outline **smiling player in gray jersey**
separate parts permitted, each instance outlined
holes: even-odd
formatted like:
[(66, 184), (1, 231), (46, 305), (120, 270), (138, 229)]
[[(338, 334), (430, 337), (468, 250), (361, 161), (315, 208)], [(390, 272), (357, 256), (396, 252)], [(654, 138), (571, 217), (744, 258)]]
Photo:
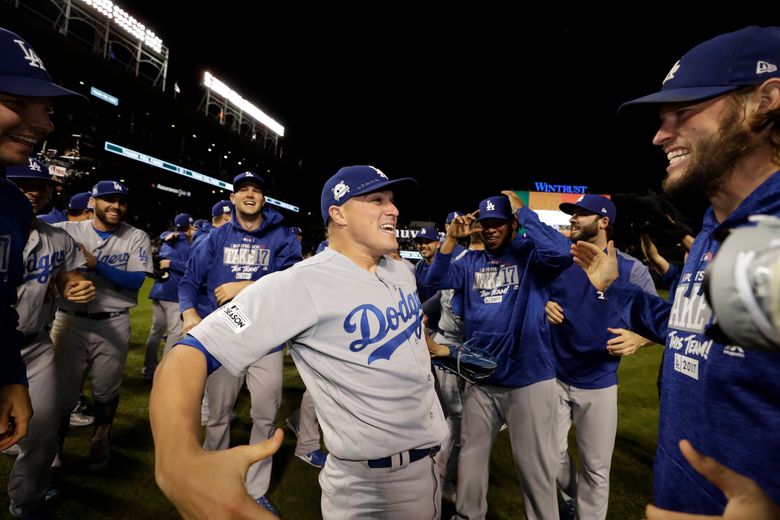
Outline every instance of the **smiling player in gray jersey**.
[(88, 304), (76, 304), (63, 300), (58, 301), (58, 310), (51, 335), (55, 346), (62, 410), (62, 436), (67, 429), (70, 413), (77, 403), (84, 374), (89, 366), (95, 409), (95, 434), (91, 442), (90, 465), (91, 469), (102, 469), (110, 460), (109, 433), (118, 404), (120, 385), (129, 347), (130, 325), (128, 310), (136, 305), (138, 292), (147, 273), (151, 275), (150, 240), (146, 233), (123, 222), (127, 207), (128, 189), (116, 181), (100, 181), (93, 187), (91, 203), (94, 207), (94, 217), (91, 221), (59, 223), (79, 244), (86, 258), (88, 270), (83, 273), (96, 285), (98, 297)]
[(389, 180), (381, 171), (369, 166), (344, 167), (325, 184), (321, 200), (322, 217), (328, 226), (329, 248), (283, 272), (267, 275), (203, 321), (163, 361), (158, 368), (149, 406), (156, 449), (156, 478), (162, 489), (186, 518), (218, 518), (230, 511), (236, 516), (263, 513), (243, 490), (243, 478), (250, 463), (274, 451), (281, 441), (281, 434), (259, 445), (243, 446), (217, 453), (203, 453), (198, 447), (198, 407), (207, 371), (222, 364), (236, 374), (289, 338), (292, 356), (314, 401), (330, 455), (320, 475), (323, 518), (439, 518), (439, 490), (435, 454), (446, 433), (444, 418), (434, 390), (429, 353), (423, 333), (421, 304), (415, 290), (415, 280), (406, 267), (384, 255), (398, 248), (395, 233), (398, 211), (393, 203), (393, 191), (414, 182), (410, 179)]

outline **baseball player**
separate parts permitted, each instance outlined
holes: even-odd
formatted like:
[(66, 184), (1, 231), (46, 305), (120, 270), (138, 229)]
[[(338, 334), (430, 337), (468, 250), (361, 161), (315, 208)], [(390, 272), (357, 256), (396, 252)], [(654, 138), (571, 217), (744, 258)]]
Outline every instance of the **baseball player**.
[(32, 207), (18, 188), (5, 179), (4, 166), (25, 164), (35, 145), (54, 129), (50, 117), (53, 98), (79, 95), (52, 83), (43, 62), (32, 47), (23, 39), (13, 32), (0, 28), (0, 201), (0, 245), (5, 261), (0, 263), (0, 330), (3, 340), (0, 350), (0, 451), (13, 445), (26, 435), (31, 412), (25, 367), (20, 354), (21, 333), (17, 331), (18, 315), (12, 306), (16, 300), (16, 288), (23, 280), (23, 252), (30, 229)]
[[(24, 283), (17, 289), (18, 299), (16, 306), (20, 319), (19, 328), (23, 335), (22, 356), (27, 368), (30, 396), (34, 411), (27, 436), (19, 444), (19, 453), (9, 476), (8, 489), (11, 513), (16, 516), (28, 515), (42, 508), (51, 482), (51, 465), (58, 448), (57, 430), (60, 414), (53, 346), (49, 334), (49, 328), (54, 316), (54, 292), (56, 288), (66, 300), (78, 304), (87, 302), (95, 298), (95, 287), (77, 270), (86, 262), (74, 240), (64, 231), (37, 219), (32, 219), (32, 227), (25, 249), (25, 268)], [(20, 187), (36, 211), (40, 211), (49, 205), (54, 183), (45, 164), (30, 157), (27, 166), (7, 167), (7, 177)]]
[(54, 208), (51, 212), (42, 215), (38, 215), (39, 219), (51, 224), (67, 221), (78, 221), (92, 219), (92, 208), (88, 207), (88, 202), (91, 196), (89, 192), (82, 192), (74, 195), (69, 200), (67, 210), (63, 212)]
[[(560, 459), (557, 482), (566, 503), (563, 518), (606, 519), (609, 495), (609, 474), (617, 426), (617, 373), (620, 357), (632, 354), (640, 347), (652, 343), (628, 330), (619, 310), (591, 285), (584, 270), (573, 264), (550, 283), (550, 299), (545, 309), (551, 325), (552, 343), (555, 352), (558, 395), (558, 439)], [(609, 198), (587, 193), (574, 202), (560, 204), (561, 211), (570, 215), (571, 233), (569, 238), (572, 242), (587, 241), (605, 250), (616, 218), (616, 207)], [(636, 285), (649, 294), (657, 296), (653, 281), (647, 268), (635, 258), (620, 252), (618, 258), (621, 277)], [(568, 434), (573, 422), (575, 426), (580, 466), (579, 472), (568, 451)]]
[[(671, 303), (649, 295), (620, 277), (614, 247), (608, 247), (608, 255), (592, 244), (579, 242), (572, 248), (577, 262), (585, 268), (591, 283), (628, 316), (634, 330), (666, 344), (662, 377), (658, 443), (654, 464), (654, 503), (659, 507), (699, 515), (727, 515), (740, 506), (726, 479), (707, 480), (685, 460), (694, 458), (688, 439), (698, 450), (740, 474), (745, 485), (759, 486), (776, 504), (780, 504), (780, 384), (780, 353), (751, 350), (751, 345), (728, 345), (705, 333), (715, 320), (704, 294), (703, 280), (707, 265), (717, 254), (723, 239), (732, 228), (755, 225), (748, 219), (752, 214), (780, 215), (780, 163), (777, 116), (780, 104), (780, 27), (750, 27), (717, 36), (692, 48), (674, 65), (659, 91), (624, 104), (621, 110), (630, 111), (634, 105), (652, 105), (660, 116), (660, 126), (652, 142), (661, 147), (669, 160), (663, 191), (682, 200), (707, 198), (711, 205), (705, 213), (702, 228), (692, 246)], [(649, 505), (648, 518), (666, 515)], [(729, 490), (728, 498), (721, 489)]]
[[(503, 423), (507, 423), (527, 517), (531, 519), (558, 519), (555, 454), (555, 371), (544, 307), (549, 297), (548, 282), (571, 264), (570, 243), (561, 233), (541, 222), (536, 214), (525, 206), (514, 192), (504, 191), (505, 196), (490, 197), (480, 202), (478, 215), (486, 250), (467, 253), (457, 262), (451, 263), (452, 252), (458, 239), (468, 237), (475, 214), (456, 217), (447, 232), (446, 238), (429, 271), (428, 284), (439, 289), (460, 289), (463, 294), (466, 337), (495, 358), (498, 363), (497, 371), (482, 384), (468, 384), (464, 392), (456, 508), (458, 518), (484, 518), (487, 511), (487, 494), (490, 454), (493, 442)], [(527, 231), (527, 236), (516, 236), (518, 219)]]
[(320, 476), (322, 514), (325, 519), (376, 518), (399, 519), (439, 517), (439, 489), (434, 455), (447, 430), (435, 392), (414, 278), (403, 264), (384, 255), (398, 248), (395, 233), (398, 211), (393, 203), (393, 191), (414, 186), (412, 179), (391, 180), (372, 166), (343, 167), (324, 184), (321, 199), (322, 216), (328, 228), (329, 248), (285, 271), (266, 276), (203, 321), (165, 357), (158, 368), (149, 406), (156, 451), (157, 483), (185, 516), (220, 518), (228, 511), (250, 514), (260, 511), (242, 491), (242, 474), (253, 461), (274, 451), (282, 440), (280, 432), (266, 443), (205, 455), (198, 446), (196, 413), (206, 374), (222, 364), (236, 375), (289, 338), (293, 359), (314, 400), (329, 455)]
[(181, 279), (185, 272), (190, 251), (192, 239), (195, 230), (192, 217), (188, 214), (184, 213), (175, 216), (174, 223), (176, 232), (167, 236), (160, 250), (160, 268), (166, 270), (169, 275), (164, 279), (156, 279), (148, 296), (152, 300), (153, 318), (147, 342), (142, 376), (143, 380), (152, 380), (154, 371), (158, 363), (158, 351), (161, 338), (167, 334), (164, 352), (170, 350), (182, 336), (182, 322), (179, 310), (178, 297), (178, 290)]
[[(218, 307), (227, 303), (257, 280), (273, 272), (285, 269), (301, 260), (300, 243), (283, 224), (283, 216), (264, 201), (265, 181), (253, 172), (243, 172), (234, 177), (231, 201), (235, 207), (233, 218), (229, 223), (213, 231), (194, 248), (181, 284), (179, 293), (185, 333)], [(251, 396), (253, 426), (250, 438), (252, 443), (270, 438), (275, 430), (276, 413), (281, 403), (282, 393), (283, 341), (275, 353), (254, 362), (245, 375)], [(231, 413), (243, 382), (243, 376), (237, 377), (224, 368), (210, 375), (206, 389), (209, 412), (203, 448), (209, 450), (225, 449), (229, 446)], [(271, 510), (276, 511), (265, 496), (270, 484), (272, 460), (269, 458), (252, 467), (247, 478), (247, 490)], [(204, 286), (208, 297), (208, 308), (197, 309), (197, 293)]]
[(58, 298), (58, 308), (51, 335), (55, 348), (63, 418), (60, 428), (62, 440), (67, 429), (70, 414), (77, 402), (84, 374), (89, 367), (95, 414), (95, 433), (91, 443), (90, 468), (96, 470), (104, 468), (110, 462), (110, 430), (118, 405), (122, 373), (127, 357), (130, 335), (129, 309), (136, 305), (138, 292), (147, 274), (152, 274), (151, 246), (147, 233), (122, 222), (127, 211), (129, 192), (125, 186), (116, 181), (107, 180), (96, 183), (91, 192), (91, 204), (94, 208), (94, 219), (86, 221), (57, 223), (76, 240), (85, 256), (87, 268), (84, 275), (95, 284), (98, 292), (95, 300), (86, 304), (78, 304)]
[[(449, 434), (438, 457), (438, 464), (442, 490), (442, 498), (452, 503), (456, 502), (458, 463), (461, 444), (460, 440), (462, 409), (462, 394), (465, 387), (465, 380), (439, 366), (434, 366), (434, 373), (438, 382), (439, 395), (447, 420)], [(463, 320), (463, 293), (452, 289), (440, 290), (440, 300), (441, 313), (436, 333), (433, 338), (437, 343), (457, 348), (463, 344), (465, 332)], [(479, 251), (485, 250), (479, 229), (478, 223), (474, 222), (471, 227), (473, 232), (469, 238), (469, 248), (457, 253), (457, 247), (453, 252), (453, 261), (457, 261), (470, 250)], [(452, 211), (444, 228), (448, 228), (453, 219), (461, 214)]]
[(232, 218), (232, 213), (234, 208), (233, 203), (228, 200), (221, 200), (214, 204), (211, 210), (212, 218), (211, 223), (206, 223), (198, 228), (196, 232), (193, 236), (192, 246), (194, 247), (208, 235), (212, 230), (230, 222)]

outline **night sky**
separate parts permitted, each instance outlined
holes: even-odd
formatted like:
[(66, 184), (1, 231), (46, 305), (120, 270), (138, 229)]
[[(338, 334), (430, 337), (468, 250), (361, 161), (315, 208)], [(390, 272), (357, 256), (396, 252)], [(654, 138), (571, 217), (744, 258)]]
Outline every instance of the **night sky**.
[(621, 24), (608, 24), (595, 12), (575, 13), (553, 5), (549, 16), (532, 20), (510, 15), (509, 7), (456, 11), (445, 5), (439, 11), (410, 4), (352, 9), (340, 6), (284, 7), (256, 3), (252, 17), (243, 10), (247, 2), (221, 1), (206, 10), (175, 8), (190, 3), (140, 0), (118, 4), (156, 32), (170, 50), (169, 89), (176, 80), (182, 90), (182, 99), (197, 107), (205, 91), (198, 81), (206, 68), (285, 126), (284, 156), (302, 165), (302, 186), (311, 185), (307, 200), (317, 203), (322, 182), (342, 165), (372, 163), (391, 177), (414, 176), (421, 187), (414, 207), (405, 209), (415, 217), (440, 222), (448, 211), (474, 209), (479, 200), (504, 188), (531, 189), (534, 181), (589, 186), (589, 191), (615, 193), (659, 189), (666, 161), (650, 143), (656, 119), (652, 115), (642, 124), (630, 123), (615, 115), (621, 102), (655, 91), (674, 62), (691, 46), (717, 34), (757, 22), (756, 18), (722, 14), (721, 22), (705, 26), (665, 15), (658, 24), (643, 18), (643, 28), (637, 27), (636, 14)]

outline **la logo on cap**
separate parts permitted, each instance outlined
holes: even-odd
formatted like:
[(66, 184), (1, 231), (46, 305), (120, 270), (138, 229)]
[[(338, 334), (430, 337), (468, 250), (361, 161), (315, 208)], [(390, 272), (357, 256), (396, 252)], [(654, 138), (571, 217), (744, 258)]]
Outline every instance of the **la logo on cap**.
[(494, 204), (491, 201), (487, 201), (486, 206), (486, 210), (491, 211), (493, 211), (495, 208)]
[(119, 183), (115, 182), (113, 184), (114, 189), (119, 191), (123, 191), (123, 188)]
[(339, 183), (334, 186), (332, 190), (333, 194), (335, 200), (338, 201), (345, 195), (350, 191), (350, 187), (343, 182), (345, 181), (339, 181)]
[(41, 168), (37, 162), (33, 159), (32, 158), (28, 158), (29, 165), (28, 166), (30, 170), (41, 172)]
[(46, 71), (46, 69), (43, 62), (34, 50), (30, 47), (29, 47), (25, 41), (17, 39), (13, 41), (18, 44), (25, 56), (25, 60), (28, 61), (29, 65), (36, 68)]
[(663, 84), (672, 79), (675, 77), (675, 73), (679, 70), (680, 66), (680, 60), (678, 60), (673, 66), (664, 79), (662, 83)]
[(580, 196), (576, 201), (576, 203), (580, 203), (584, 198), (584, 195)]

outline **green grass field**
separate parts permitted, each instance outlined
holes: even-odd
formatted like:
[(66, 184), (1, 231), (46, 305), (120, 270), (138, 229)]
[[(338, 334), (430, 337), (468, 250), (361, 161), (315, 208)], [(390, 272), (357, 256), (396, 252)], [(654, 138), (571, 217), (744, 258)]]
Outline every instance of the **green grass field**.
[[(147, 295), (151, 285), (147, 280), (139, 298), (139, 305), (132, 313), (132, 338), (119, 409), (113, 429), (112, 464), (101, 472), (90, 472), (88, 462), (89, 442), (93, 428), (71, 428), (63, 454), (64, 469), (60, 495), (56, 500), (56, 510), (61, 519), (164, 519), (177, 517), (175, 510), (155, 485), (153, 473), (153, 448), (148, 419), (148, 398), (150, 385), (140, 378), (145, 342), (151, 320), (151, 309)], [(654, 345), (621, 362), (619, 394), (619, 422), (611, 475), (611, 492), (608, 519), (641, 519), (652, 490), (651, 466), (655, 448), (658, 413), (656, 378), (662, 349)], [(320, 519), (318, 470), (293, 457), (295, 438), (287, 432), (284, 443), (274, 458), (273, 481), (268, 495), (286, 519)], [(506, 432), (501, 432), (492, 453), (488, 519), (523, 518), (521, 499)], [(285, 358), (284, 400), (276, 421), (281, 427), (291, 411), (298, 407), (304, 387), (290, 358)], [(231, 428), (233, 444), (247, 442), (251, 425), (248, 394), (243, 390), (238, 408), (239, 416)], [(13, 459), (0, 455), (1, 486), (5, 487)], [(0, 518), (8, 514), (8, 497), (4, 492), (0, 498)], [(443, 518), (447, 518), (453, 509), (446, 505)]]

